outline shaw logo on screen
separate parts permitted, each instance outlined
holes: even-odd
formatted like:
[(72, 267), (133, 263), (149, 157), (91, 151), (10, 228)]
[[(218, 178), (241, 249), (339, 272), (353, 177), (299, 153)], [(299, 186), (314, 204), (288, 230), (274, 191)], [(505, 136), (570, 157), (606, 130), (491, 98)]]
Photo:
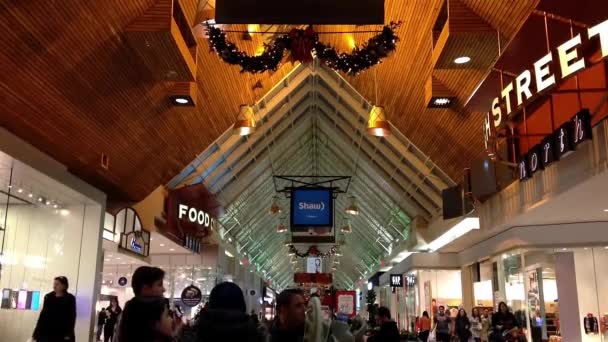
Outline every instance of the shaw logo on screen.
[(322, 211), (325, 210), (325, 205), (323, 202), (313, 203), (300, 202), (298, 206), (300, 210), (318, 210)]
[(333, 199), (332, 190), (323, 188), (303, 188), (292, 190), (291, 197), (291, 227), (331, 227), (333, 224), (333, 209), (332, 211)]

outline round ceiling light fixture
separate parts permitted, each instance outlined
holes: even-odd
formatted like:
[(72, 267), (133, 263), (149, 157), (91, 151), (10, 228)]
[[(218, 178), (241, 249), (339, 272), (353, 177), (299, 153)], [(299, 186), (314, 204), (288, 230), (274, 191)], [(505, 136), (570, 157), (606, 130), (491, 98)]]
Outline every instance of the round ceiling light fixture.
[(176, 97), (174, 101), (179, 104), (188, 104), (188, 99), (179, 97), (177, 99)]
[(251, 134), (255, 130), (256, 126), (255, 115), (254, 111), (252, 107), (248, 105), (241, 105), (240, 108), (239, 114), (236, 121), (234, 125), (234, 130), (237, 131), (240, 136), (245, 136)]
[(472, 59), (468, 56), (463, 56), (456, 58), (454, 61), (455, 64), (465, 64), (470, 62), (471, 60)]

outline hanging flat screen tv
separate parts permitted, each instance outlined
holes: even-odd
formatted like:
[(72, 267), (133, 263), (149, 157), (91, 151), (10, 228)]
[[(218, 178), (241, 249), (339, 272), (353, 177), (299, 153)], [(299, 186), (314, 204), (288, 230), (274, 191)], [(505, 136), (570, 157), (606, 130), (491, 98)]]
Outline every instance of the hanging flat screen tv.
[(298, 188), (291, 191), (291, 207), (290, 216), (292, 229), (296, 230), (307, 229), (311, 227), (333, 227), (333, 190), (325, 188)]

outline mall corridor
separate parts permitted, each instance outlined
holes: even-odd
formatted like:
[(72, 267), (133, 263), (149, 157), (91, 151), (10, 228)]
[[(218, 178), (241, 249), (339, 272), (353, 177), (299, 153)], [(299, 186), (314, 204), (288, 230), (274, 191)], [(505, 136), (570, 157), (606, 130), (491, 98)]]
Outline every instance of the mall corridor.
[(608, 82), (608, 0), (185, 0), (23, 1), (0, 0), (0, 290), (0, 342), (234, 342), (608, 342)]

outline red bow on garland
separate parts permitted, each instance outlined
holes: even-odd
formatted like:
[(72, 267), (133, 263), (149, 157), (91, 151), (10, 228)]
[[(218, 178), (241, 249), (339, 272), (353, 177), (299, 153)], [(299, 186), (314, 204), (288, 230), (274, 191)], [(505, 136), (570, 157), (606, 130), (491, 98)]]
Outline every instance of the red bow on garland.
[(314, 47), (317, 40), (317, 36), (314, 31), (310, 25), (305, 29), (292, 29), (289, 34), (291, 42), (290, 48), (292, 59), (295, 61), (299, 61), (303, 63), (307, 63), (312, 61), (313, 59), (311, 52)]

